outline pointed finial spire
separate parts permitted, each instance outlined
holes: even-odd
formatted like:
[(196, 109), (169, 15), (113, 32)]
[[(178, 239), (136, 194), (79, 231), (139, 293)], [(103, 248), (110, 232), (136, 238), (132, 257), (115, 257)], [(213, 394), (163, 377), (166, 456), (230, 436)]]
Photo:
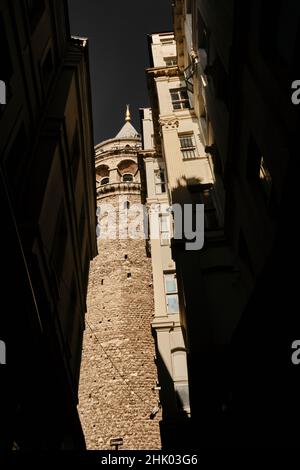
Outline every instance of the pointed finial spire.
[(125, 121), (126, 122), (131, 122), (131, 117), (129, 104), (127, 104), (126, 114)]

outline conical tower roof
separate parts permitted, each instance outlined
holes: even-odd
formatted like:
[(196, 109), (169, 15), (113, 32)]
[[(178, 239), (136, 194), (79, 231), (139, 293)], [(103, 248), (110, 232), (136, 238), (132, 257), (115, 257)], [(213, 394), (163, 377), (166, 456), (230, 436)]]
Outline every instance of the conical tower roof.
[(140, 136), (136, 129), (135, 129), (131, 123), (131, 117), (130, 112), (129, 105), (127, 105), (125, 121), (124, 125), (116, 136), (115, 138), (118, 139), (135, 138), (139, 138)]

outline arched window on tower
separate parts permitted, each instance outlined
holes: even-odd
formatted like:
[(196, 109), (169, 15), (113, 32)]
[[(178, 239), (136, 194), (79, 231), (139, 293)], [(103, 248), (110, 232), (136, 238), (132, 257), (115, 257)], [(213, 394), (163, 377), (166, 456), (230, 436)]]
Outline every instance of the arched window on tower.
[(117, 166), (121, 181), (123, 182), (130, 183), (134, 181), (135, 180), (135, 176), (138, 172), (138, 166), (136, 162), (132, 160), (122, 160)]
[(106, 185), (109, 184), (109, 177), (105, 177), (101, 179), (100, 183), (101, 187), (102, 185)]
[(122, 175), (122, 181), (125, 182), (133, 182), (134, 178), (132, 174), (130, 173), (126, 173)]
[(100, 165), (100, 166), (96, 168), (96, 177), (97, 183), (101, 185), (105, 185), (109, 183), (109, 179), (110, 171), (109, 167), (106, 165)]

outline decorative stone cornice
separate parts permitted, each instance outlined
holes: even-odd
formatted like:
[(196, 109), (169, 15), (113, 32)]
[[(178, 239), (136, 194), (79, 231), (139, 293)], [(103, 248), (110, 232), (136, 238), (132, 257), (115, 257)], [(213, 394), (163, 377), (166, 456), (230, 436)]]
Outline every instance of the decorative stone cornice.
[(173, 66), (175, 67), (168, 67), (150, 68), (146, 69), (147, 74), (148, 74), (155, 78), (162, 77), (178, 77), (180, 72), (178, 66)]
[(173, 314), (173, 316), (172, 320), (167, 316), (155, 317), (151, 324), (152, 328), (156, 330), (159, 330), (157, 329), (168, 331), (176, 329), (174, 328), (179, 328), (180, 326), (179, 314)]
[(175, 118), (164, 118), (159, 120), (159, 122), (160, 126), (166, 130), (177, 129), (179, 126), (179, 121), (178, 119), (174, 117)]
[(105, 197), (111, 194), (119, 194), (126, 193), (137, 194), (141, 193), (141, 184), (136, 182), (130, 183), (121, 182), (117, 183), (111, 183), (104, 185), (99, 185), (97, 188), (97, 196), (100, 197)]
[(126, 158), (127, 157), (137, 157), (138, 153), (140, 152), (140, 148), (134, 148), (130, 149), (122, 148), (114, 148), (101, 152), (97, 151), (96, 154), (96, 164), (100, 163), (100, 162), (106, 158), (109, 158), (117, 156)]
[(156, 150), (142, 150), (138, 153), (145, 159), (148, 158), (152, 159), (156, 157)]

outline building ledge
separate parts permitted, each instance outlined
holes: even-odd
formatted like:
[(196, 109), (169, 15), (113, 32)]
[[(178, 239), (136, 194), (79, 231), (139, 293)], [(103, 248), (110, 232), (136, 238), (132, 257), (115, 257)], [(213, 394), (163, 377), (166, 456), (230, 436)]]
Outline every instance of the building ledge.
[(121, 182), (117, 183), (111, 183), (97, 187), (97, 196), (106, 196), (110, 194), (119, 193), (141, 194), (141, 183), (134, 182), (130, 183)]
[(169, 316), (155, 317), (151, 324), (153, 329), (172, 329), (176, 328), (181, 327), (180, 319), (179, 318), (179, 314), (174, 314), (173, 313), (172, 318), (170, 314)]
[(106, 150), (96, 149), (96, 164), (102, 162), (100, 161), (107, 157), (109, 158), (113, 156), (120, 156), (124, 155), (137, 156), (137, 155), (141, 150), (140, 144), (130, 148), (128, 147), (115, 145), (115, 146)]

